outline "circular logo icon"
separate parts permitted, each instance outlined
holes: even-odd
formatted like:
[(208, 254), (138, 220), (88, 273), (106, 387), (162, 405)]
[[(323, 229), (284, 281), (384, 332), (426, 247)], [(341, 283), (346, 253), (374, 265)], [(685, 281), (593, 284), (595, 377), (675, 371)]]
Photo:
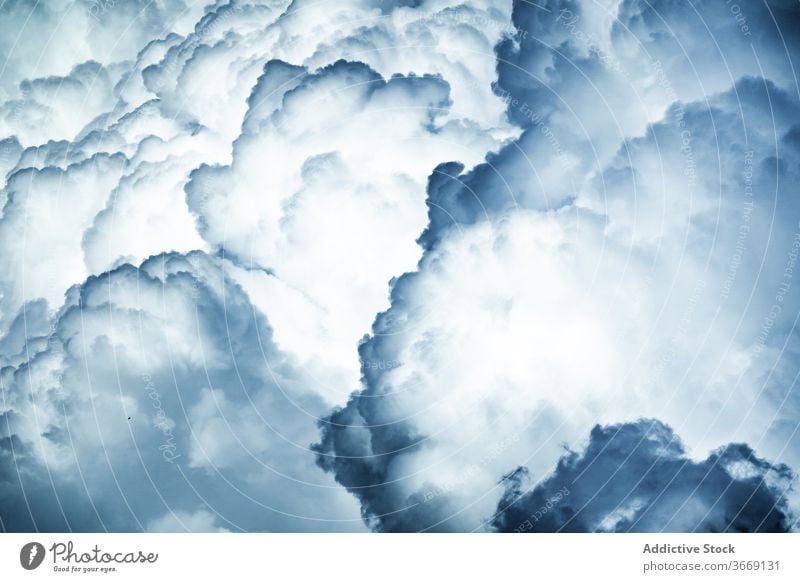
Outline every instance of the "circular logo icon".
[(20, 552), (20, 562), (23, 568), (27, 570), (33, 570), (40, 566), (45, 557), (45, 549), (43, 545), (37, 542), (29, 542), (23, 546)]

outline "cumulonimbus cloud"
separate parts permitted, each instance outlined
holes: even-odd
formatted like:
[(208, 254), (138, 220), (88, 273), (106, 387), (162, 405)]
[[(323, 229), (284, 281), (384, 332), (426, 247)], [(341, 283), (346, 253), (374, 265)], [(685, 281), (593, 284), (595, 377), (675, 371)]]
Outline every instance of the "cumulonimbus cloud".
[[(360, 350), (362, 359), (405, 362), (400, 368), (364, 372), (364, 389), (321, 425), (325, 436), (319, 447), (320, 464), (360, 498), (370, 524), (380, 530), (471, 530), (489, 527), (500, 497), (499, 477), (522, 465), (541, 481), (557, 466), (561, 442), (578, 442), (593, 419), (612, 424), (645, 414), (666, 420), (696, 450), (719, 448), (734, 434), (794, 464), (798, 423), (792, 378), (795, 299), (788, 296), (797, 255), (798, 208), (791, 195), (798, 181), (792, 126), (798, 106), (795, 87), (746, 74), (760, 69), (752, 58), (738, 61), (727, 82), (715, 77), (713, 87), (726, 90), (697, 99), (697, 84), (672, 82), (680, 65), (663, 59), (662, 47), (634, 27), (650, 25), (633, 17), (636, 3), (624, 3), (610, 30), (597, 31), (585, 4), (552, 2), (548, 11), (519, 2), (513, 21), (533, 34), (498, 46), (498, 93), (507, 101), (509, 116), (526, 129), (521, 136), (469, 172), (456, 162), (438, 166), (428, 184), (429, 225), (419, 241), (426, 251), (416, 270), (399, 278), (393, 288), (391, 308), (379, 316)], [(720, 34), (740, 48), (748, 46), (733, 17)], [(683, 520), (677, 529), (707, 528), (703, 512), (694, 512), (695, 523)], [(762, 42), (765, 53), (781, 54), (778, 35)], [(670, 528), (661, 514), (645, 522), (650, 529)], [(768, 65), (771, 71), (786, 71), (786, 52)], [(633, 76), (647, 57), (652, 75)], [(702, 37), (677, 36), (674, 42), (703, 43)], [(667, 7), (659, 7), (667, 24), (678, 15)], [(643, 46), (631, 55), (628, 44), (641, 36)], [(710, 4), (699, 16), (718, 13)], [(596, 108), (609, 114), (593, 120)]]
[[(798, 116), (796, 3), (772, 0), (738, 8), (722, 2), (442, 0), (400, 1), (235, 0), (206, 5), (173, 0), (158, 2), (4, 4), (2, 26), (28, 34), (1, 35), (0, 112), (0, 247), (0, 530), (305, 530), (460, 531), (517, 529), (572, 480), (568, 501), (538, 519), (530, 530), (780, 530), (797, 528), (793, 470), (799, 467), (795, 267), (800, 247)], [(622, 483), (612, 475), (641, 476), (643, 484)]]

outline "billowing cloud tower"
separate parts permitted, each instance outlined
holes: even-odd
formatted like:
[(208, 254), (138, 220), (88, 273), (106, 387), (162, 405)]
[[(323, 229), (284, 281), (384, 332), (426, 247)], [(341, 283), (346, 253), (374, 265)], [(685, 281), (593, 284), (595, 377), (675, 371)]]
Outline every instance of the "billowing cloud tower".
[(751, 2), (610, 0), (367, 0), (65, 1), (0, 5), (0, 382), (0, 531), (790, 531), (798, 529), (800, 298), (800, 85), (797, 80), (800, 5), (789, 0)]

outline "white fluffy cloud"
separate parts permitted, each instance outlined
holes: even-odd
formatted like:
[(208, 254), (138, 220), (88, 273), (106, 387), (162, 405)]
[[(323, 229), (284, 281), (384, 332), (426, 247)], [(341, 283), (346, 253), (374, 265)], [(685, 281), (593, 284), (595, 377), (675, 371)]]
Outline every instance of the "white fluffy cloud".
[(267, 320), (251, 308), (247, 295), (226, 276), (225, 263), (198, 252), (187, 255), (158, 255), (136, 268), (127, 264), (72, 289), (50, 332), (27, 340), (27, 362), (2, 368), (4, 448), (27, 462), (18, 471), (19, 478), (4, 480), (4, 504), (15, 502), (22, 510), (27, 489), (51, 482), (53, 491), (69, 497), (60, 500), (63, 510), (54, 512), (34, 504), (28, 515), (4, 515), (4, 522), (19, 527), (130, 530), (148, 526), (152, 529), (318, 530), (352, 530), (361, 528), (353, 500), (316, 467), (307, 446), (316, 439), (316, 420), (328, 407), (301, 379), (295, 360), (275, 347)]
[[(793, 70), (795, 4), (776, 0), (735, 13), (724, 2), (703, 2), (447, 0), (399, 1), (246, 0), (202, 4), (167, 1), (12, 3), (3, 6), (0, 85), (0, 248), (0, 415), (0, 517), (9, 529), (220, 530), (344, 530), (375, 529), (488, 529), (514, 474), (544, 483), (568, 446), (579, 447), (595, 423), (631, 428), (640, 416), (664, 421), (686, 443), (676, 456), (706, 462), (708, 452), (731, 441), (745, 442), (766, 461), (799, 465), (797, 440), (795, 263), (800, 245), (800, 209), (793, 198), (799, 178), (798, 90)], [(627, 510), (608, 498), (590, 522), (608, 524)]]
[[(362, 366), (355, 347), (378, 311), (386, 309), (389, 279), (413, 267), (421, 253), (414, 240), (425, 226), (425, 183), (434, 163), (455, 157), (473, 165), (518, 132), (504, 118), (503, 101), (491, 92), (495, 63), (493, 47), (509, 27), (510, 4), (440, 2), (398, 14), (369, 2), (352, 2), (323, 13), (309, 3), (283, 1), (219, 3), (208, 8), (180, 3), (57, 3), (31, 11), (11, 6), (5, 22), (53, 39), (53, 46), (1, 45), (5, 59), (0, 130), (4, 134), (1, 236), (5, 249), (0, 287), (0, 327), (5, 426), (4, 506), (35, 491), (53, 517), (34, 511), (3, 515), (5, 527), (93, 529), (357, 529), (362, 527), (355, 500), (316, 467), (309, 447), (317, 438), (316, 421), (357, 386)], [(63, 25), (82, 32), (64, 40)], [(86, 460), (101, 457), (107, 462), (93, 468)], [(187, 498), (181, 479), (195, 492)], [(482, 26), (489, 19), (504, 26)]]

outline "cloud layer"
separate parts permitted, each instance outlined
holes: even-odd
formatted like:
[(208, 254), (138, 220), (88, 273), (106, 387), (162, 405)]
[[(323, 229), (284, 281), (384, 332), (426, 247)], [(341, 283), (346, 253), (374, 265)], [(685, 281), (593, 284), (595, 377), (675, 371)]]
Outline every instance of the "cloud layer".
[[(542, 481), (559, 461), (561, 442), (578, 443), (593, 422), (614, 423), (645, 415), (660, 418), (675, 428), (699, 455), (736, 438), (767, 448), (771, 457), (797, 464), (797, 400), (794, 388), (796, 299), (790, 294), (797, 254), (798, 208), (793, 196), (798, 164), (790, 141), (797, 109), (797, 89), (745, 74), (729, 89), (694, 99), (695, 89), (670, 65), (658, 63), (650, 79), (623, 73), (642, 63), (639, 53), (629, 56), (617, 40), (582, 46), (590, 37), (591, 12), (573, 3), (551, 3), (549, 13), (520, 2), (513, 15), (522, 41), (499, 44), (497, 93), (507, 102), (509, 115), (525, 129), (521, 136), (470, 171), (458, 163), (441, 164), (428, 184), (429, 225), (419, 241), (426, 251), (416, 271), (400, 277), (393, 287), (391, 308), (379, 316), (360, 350), (362, 360), (402, 361), (403, 367), (364, 373), (364, 389), (325, 423), (319, 461), (359, 498), (374, 528), (389, 530), (480, 530), (489, 526), (499, 497), (498, 477), (521, 465)], [(703, 529), (702, 513), (680, 527)], [(626, 32), (619, 18), (612, 26), (612, 38)], [(730, 42), (749, 43), (730, 32)], [(600, 105), (609, 115), (593, 113)]]
[(0, 530), (298, 531), (784, 531), (798, 528), (795, 474), (800, 465), (796, 269), (800, 246), (800, 87), (795, 73), (800, 6), (787, 0), (745, 4), (625, 0), (441, 0), (397, 1), (237, 0), (202, 3), (166, 1), (7, 3), (0, 7), (0, 206)]

